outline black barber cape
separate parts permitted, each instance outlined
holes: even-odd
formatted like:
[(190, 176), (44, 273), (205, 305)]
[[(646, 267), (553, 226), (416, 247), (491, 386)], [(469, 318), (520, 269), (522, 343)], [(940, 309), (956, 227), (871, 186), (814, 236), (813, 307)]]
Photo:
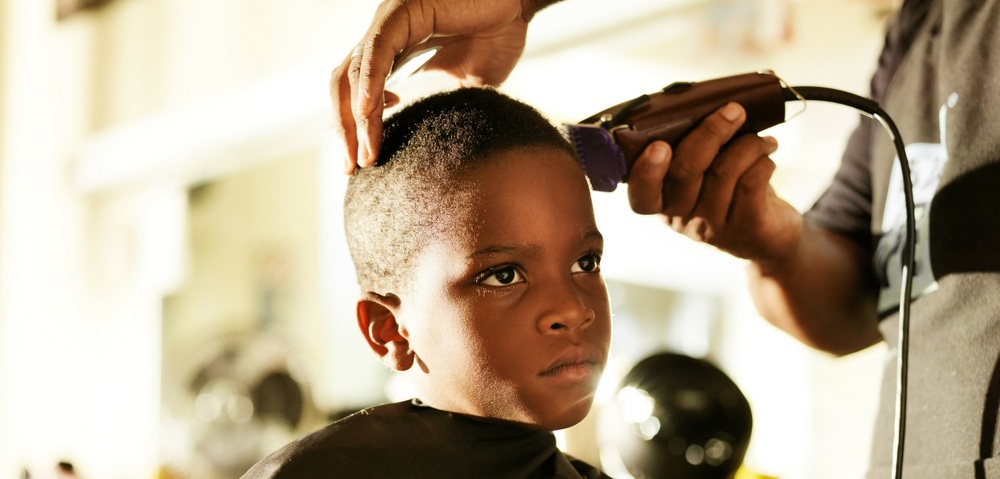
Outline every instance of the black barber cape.
[(592, 466), (563, 454), (556, 446), (553, 433), (529, 429), (509, 422), (488, 421), (442, 411), (422, 405), (416, 401), (406, 401), (366, 409), (292, 442), (271, 454), (248, 471), (242, 479), (282, 478), (292, 479), (343, 477), (360, 478), (572, 478), (596, 479), (608, 477)]

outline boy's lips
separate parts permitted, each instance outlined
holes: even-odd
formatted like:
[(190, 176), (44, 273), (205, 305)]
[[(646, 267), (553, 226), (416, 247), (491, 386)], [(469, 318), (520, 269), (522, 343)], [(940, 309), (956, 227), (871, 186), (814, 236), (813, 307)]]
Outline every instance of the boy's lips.
[(596, 375), (603, 364), (600, 354), (595, 351), (587, 351), (580, 349), (575, 349), (560, 356), (545, 369), (540, 372), (538, 376), (557, 378), (574, 381), (584, 380)]

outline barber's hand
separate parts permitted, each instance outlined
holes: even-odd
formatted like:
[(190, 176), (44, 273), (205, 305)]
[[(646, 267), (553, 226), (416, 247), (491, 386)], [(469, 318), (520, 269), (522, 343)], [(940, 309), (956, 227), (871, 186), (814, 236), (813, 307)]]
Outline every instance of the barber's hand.
[(435, 46), (443, 47), (424, 68), (442, 70), (457, 78), (463, 86), (498, 85), (507, 78), (523, 52), (528, 23), (539, 7), (553, 2), (526, 0), (386, 0), (380, 4), (367, 32), (353, 52), (333, 71), (330, 88), (335, 119), (334, 128), (343, 140), (346, 151), (346, 172), (351, 173), (356, 166), (367, 167), (376, 160), (381, 144), (383, 110), (399, 101), (398, 96), (384, 90), (386, 78), (395, 61), (412, 52)]
[(646, 148), (632, 167), (628, 182), (628, 193), (633, 211), (643, 214), (660, 214), (673, 229), (697, 241), (708, 243), (735, 256), (756, 261), (779, 260), (792, 252), (801, 235), (803, 223), (801, 214), (785, 201), (777, 197), (768, 183), (776, 166), (768, 155), (776, 150), (777, 144), (773, 138), (746, 135), (730, 140), (745, 120), (745, 111), (738, 104), (730, 103), (708, 117), (681, 141), (673, 152), (665, 142), (655, 142)]

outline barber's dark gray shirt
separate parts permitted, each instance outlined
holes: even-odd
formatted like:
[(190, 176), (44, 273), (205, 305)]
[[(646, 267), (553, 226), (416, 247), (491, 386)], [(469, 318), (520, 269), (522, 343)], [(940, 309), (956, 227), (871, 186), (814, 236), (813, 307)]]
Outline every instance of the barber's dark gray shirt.
[[(904, 478), (1000, 478), (1000, 438), (998, 434), (1000, 403), (1000, 0), (906, 0), (886, 39), (886, 45), (872, 84), (873, 94), (899, 126), (911, 165), (917, 216), (917, 254), (911, 315), (908, 413)], [(892, 451), (897, 310), (900, 294), (900, 260), (904, 217), (900, 175), (891, 139), (875, 121), (864, 121), (852, 137), (835, 182), (807, 215), (809, 221), (849, 236), (872, 252), (875, 282), (881, 286), (879, 303), (883, 333), (892, 353), (886, 366), (869, 477), (888, 478)]]

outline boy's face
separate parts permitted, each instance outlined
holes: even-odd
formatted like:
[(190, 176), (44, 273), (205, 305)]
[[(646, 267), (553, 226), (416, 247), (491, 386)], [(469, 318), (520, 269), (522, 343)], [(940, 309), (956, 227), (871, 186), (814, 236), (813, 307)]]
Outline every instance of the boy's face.
[(455, 228), (441, 240), (432, 242), (421, 253), (397, 312), (397, 321), (417, 360), (413, 368), (420, 398), (430, 406), (454, 412), (514, 421), (549, 430), (565, 428), (581, 421), (590, 409), (597, 384), (606, 362), (611, 335), (609, 299), (599, 266), (604, 241), (596, 228), (590, 193), (580, 166), (566, 153), (550, 147), (512, 149), (495, 155), (459, 178), (477, 193), (468, 208), (450, 219)]

